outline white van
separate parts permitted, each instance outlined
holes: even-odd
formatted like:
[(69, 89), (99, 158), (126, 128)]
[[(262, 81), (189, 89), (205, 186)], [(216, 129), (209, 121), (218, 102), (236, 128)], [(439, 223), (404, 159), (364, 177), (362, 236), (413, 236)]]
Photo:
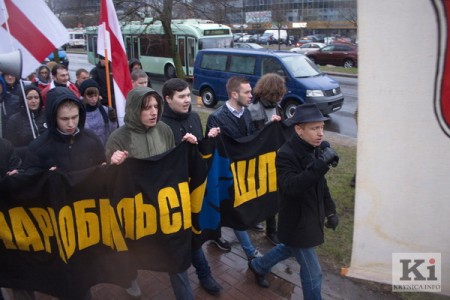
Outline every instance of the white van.
[(269, 30), (265, 30), (265, 31), (261, 37), (260, 36), (259, 42), (263, 44), (278, 44), (279, 39), (282, 44), (286, 42), (288, 37), (287, 35), (287, 31), (283, 29), (277, 30), (279, 29), (271, 29)]

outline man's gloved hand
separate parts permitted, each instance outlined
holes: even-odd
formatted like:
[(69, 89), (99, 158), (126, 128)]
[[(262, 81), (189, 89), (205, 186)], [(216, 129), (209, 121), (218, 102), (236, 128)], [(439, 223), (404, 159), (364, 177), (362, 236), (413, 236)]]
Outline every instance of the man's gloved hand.
[(339, 219), (337, 215), (336, 214), (332, 214), (328, 216), (327, 217), (327, 221), (325, 223), (325, 227), (330, 228), (334, 230), (335, 230), (339, 222)]
[(335, 167), (337, 166), (339, 161), (339, 157), (335, 150), (330, 147), (327, 147), (323, 149), (321, 154), (319, 154), (319, 159), (320, 159), (326, 163), (328, 165)]

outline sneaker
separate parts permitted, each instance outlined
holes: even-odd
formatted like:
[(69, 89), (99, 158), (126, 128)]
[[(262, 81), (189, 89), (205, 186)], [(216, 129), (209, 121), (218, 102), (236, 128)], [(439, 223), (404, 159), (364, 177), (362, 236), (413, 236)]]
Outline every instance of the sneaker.
[(280, 244), (279, 239), (278, 241), (277, 233), (266, 233), (266, 238), (275, 246), (279, 244)]
[(231, 247), (228, 241), (227, 241), (221, 237), (218, 238), (213, 240), (211, 240), (211, 243), (215, 244), (218, 248), (224, 251), (229, 252), (231, 251)]
[(251, 228), (253, 230), (259, 232), (263, 232), (265, 229), (262, 223), (257, 223), (256, 225)]
[(220, 293), (223, 288), (222, 287), (211, 275), (208, 275), (208, 276), (204, 278), (199, 280), (200, 282), (201, 287), (208, 293), (212, 295), (216, 295)]
[(131, 283), (131, 287), (126, 289), (127, 294), (134, 298), (140, 298), (142, 294), (139, 286), (136, 279), (134, 279)]
[(258, 250), (254, 250), (256, 251), (249, 257), (248, 256), (248, 261), (250, 261), (255, 258), (257, 257), (261, 257), (263, 256)]

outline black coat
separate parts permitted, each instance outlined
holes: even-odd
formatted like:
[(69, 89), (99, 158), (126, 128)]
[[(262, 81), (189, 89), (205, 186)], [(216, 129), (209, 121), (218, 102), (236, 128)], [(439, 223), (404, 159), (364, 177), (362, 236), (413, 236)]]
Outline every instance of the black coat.
[(240, 130), (239, 119), (231, 112), (225, 104), (224, 104), (208, 117), (206, 129), (206, 135), (210, 129), (216, 127), (220, 127), (221, 134), (224, 134), (234, 139), (240, 138), (240, 137), (252, 135), (256, 130), (256, 129), (252, 121), (251, 115), (247, 108), (245, 109), (243, 114), (241, 117), (243, 122), (245, 123), (246, 132), (244, 135)]
[[(57, 87), (49, 91), (47, 100), (46, 115), (48, 130), (36, 139), (29, 145), (24, 166), (25, 171), (32, 171), (47, 170), (51, 167), (55, 166), (59, 169), (67, 172), (80, 170), (99, 165), (106, 160), (104, 147), (98, 137), (91, 131), (84, 128), (86, 114), (84, 106), (69, 89), (61, 87)], [(79, 121), (78, 126), (79, 132), (74, 135), (64, 135), (57, 130), (56, 115), (57, 109), (61, 102), (69, 99), (78, 105), (79, 109)]]
[(176, 145), (180, 144), (183, 137), (186, 133), (190, 133), (197, 137), (197, 140), (201, 140), (203, 136), (203, 131), (201, 121), (199, 115), (195, 112), (191, 111), (191, 107), (188, 113), (184, 114), (175, 113), (169, 106), (166, 101), (164, 103), (164, 108), (161, 120), (168, 125), (169, 125), (173, 132)]
[(280, 192), (280, 210), (278, 220), (278, 236), (280, 241), (288, 246), (299, 248), (305, 248), (317, 246), (324, 242), (324, 234), (323, 230), (325, 217), (336, 212), (335, 205), (330, 195), (326, 180), (324, 176), (329, 169), (328, 165), (321, 160), (315, 157), (315, 148), (298, 137), (295, 133), (279, 150), (276, 159), (277, 179)]
[(6, 173), (15, 169), (19, 169), (21, 166), (21, 160), (19, 156), (17, 155), (13, 146), (8, 140), (1, 138), (0, 139), (0, 178), (6, 177)]

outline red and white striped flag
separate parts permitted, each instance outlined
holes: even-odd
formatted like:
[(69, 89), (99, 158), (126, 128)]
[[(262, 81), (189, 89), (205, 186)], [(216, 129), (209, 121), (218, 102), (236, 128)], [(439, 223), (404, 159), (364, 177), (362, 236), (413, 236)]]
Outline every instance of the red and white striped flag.
[(69, 41), (69, 34), (66, 28), (52, 12), (43, 0), (0, 0), (0, 8), (1, 13), (0, 20), (0, 53), (8, 53), (20, 48), (23, 58), (22, 78), (34, 72), (50, 53), (56, 49)]
[(128, 67), (128, 62), (124, 45), (122, 35), (113, 2), (112, 0), (101, 0), (101, 9), (99, 26), (98, 30), (97, 53), (103, 56), (106, 48), (108, 55), (108, 59), (111, 61), (113, 77), (113, 82), (116, 108), (119, 124), (122, 125), (125, 112), (125, 102), (127, 94), (132, 88), (130, 73)]

